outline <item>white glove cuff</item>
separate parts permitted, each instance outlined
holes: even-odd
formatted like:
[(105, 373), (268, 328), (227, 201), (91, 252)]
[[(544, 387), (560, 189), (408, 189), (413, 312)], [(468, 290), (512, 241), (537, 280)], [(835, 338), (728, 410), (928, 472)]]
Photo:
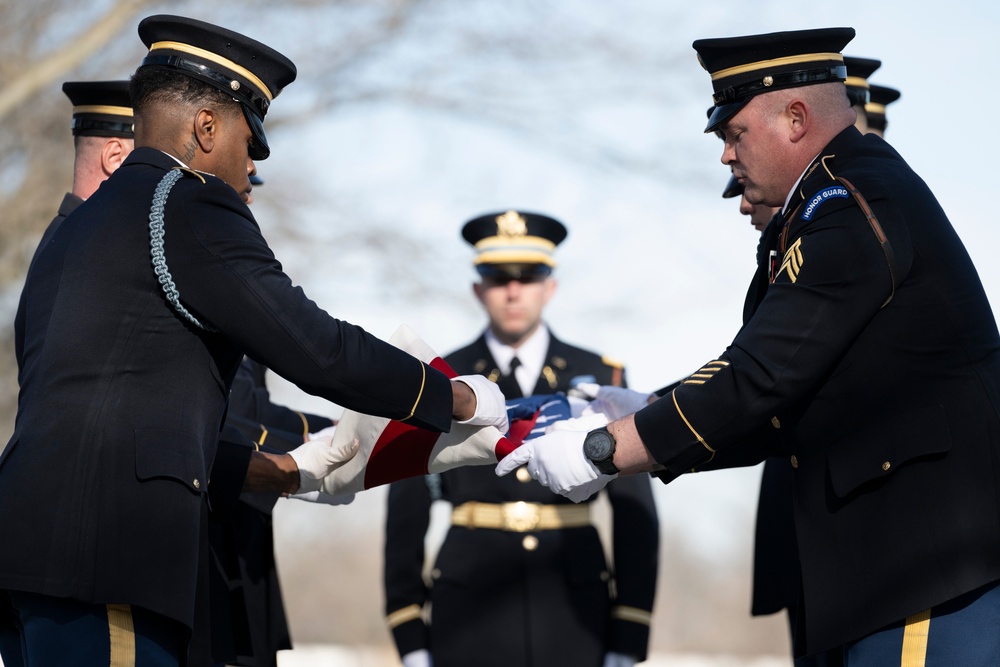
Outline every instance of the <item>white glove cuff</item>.
[(507, 431), (508, 424), (505, 399), (498, 386), (483, 376), (477, 375), (456, 376), (452, 381), (459, 381), (467, 385), (474, 393), (476, 400), (475, 414), (470, 418), (456, 423), (480, 426), (490, 425), (494, 426), (503, 433)]

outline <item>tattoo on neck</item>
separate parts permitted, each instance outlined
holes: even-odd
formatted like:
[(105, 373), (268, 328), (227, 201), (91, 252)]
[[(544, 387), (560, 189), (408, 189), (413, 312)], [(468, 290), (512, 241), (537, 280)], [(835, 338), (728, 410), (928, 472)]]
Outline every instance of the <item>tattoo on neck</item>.
[(182, 161), (189, 163), (191, 159), (195, 156), (197, 144), (195, 135), (192, 134), (191, 140), (183, 146), (183, 150), (181, 156)]

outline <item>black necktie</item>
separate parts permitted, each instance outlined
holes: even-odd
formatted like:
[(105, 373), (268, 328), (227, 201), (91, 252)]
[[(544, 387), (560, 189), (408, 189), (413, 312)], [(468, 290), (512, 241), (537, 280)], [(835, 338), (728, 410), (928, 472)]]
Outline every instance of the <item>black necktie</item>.
[(506, 398), (518, 398), (524, 395), (514, 375), (516, 368), (521, 365), (520, 361), (515, 355), (512, 359), (507, 373), (501, 376), (497, 384)]

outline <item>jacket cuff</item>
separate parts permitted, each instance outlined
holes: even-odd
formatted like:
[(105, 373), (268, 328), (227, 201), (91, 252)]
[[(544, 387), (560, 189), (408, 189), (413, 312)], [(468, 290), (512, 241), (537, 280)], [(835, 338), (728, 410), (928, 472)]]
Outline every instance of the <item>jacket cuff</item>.
[(651, 613), (647, 610), (621, 605), (614, 605), (611, 610), (611, 617), (609, 631), (608, 652), (615, 652), (634, 657), (640, 662), (646, 660), (647, 656), (650, 629)]
[(637, 433), (655, 460), (667, 469), (654, 475), (666, 483), (680, 475), (711, 461), (716, 453), (684, 416), (675, 400), (675, 393), (670, 393), (634, 414), (634, 419)]
[(423, 620), (421, 606), (413, 604), (391, 613), (386, 618), (386, 622), (390, 629), (400, 657), (417, 650), (428, 648), (429, 630)]

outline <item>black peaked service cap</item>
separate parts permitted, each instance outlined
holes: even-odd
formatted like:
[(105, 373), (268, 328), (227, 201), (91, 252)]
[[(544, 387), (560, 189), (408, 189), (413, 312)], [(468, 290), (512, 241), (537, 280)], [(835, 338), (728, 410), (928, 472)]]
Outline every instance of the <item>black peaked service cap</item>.
[(868, 102), (870, 85), (868, 79), (882, 65), (880, 60), (850, 56), (844, 56), (844, 60), (847, 71), (847, 77), (845, 81), (848, 91), (848, 95), (853, 105), (864, 105)]
[(130, 83), (126, 80), (111, 81), (64, 82), (62, 89), (73, 105), (71, 126), (73, 136), (92, 136), (134, 138), (133, 111), (128, 88)]
[(744, 191), (744, 187), (737, 179), (735, 175), (731, 175), (722, 193), (722, 197), (727, 199), (737, 197), (742, 195)]
[(835, 81), (844, 81), (847, 75), (841, 51), (855, 35), (854, 28), (825, 28), (808, 30), (781, 32), (747, 36), (696, 40), (692, 45), (702, 65), (712, 76), (714, 109), (704, 132), (713, 132), (739, 111), (756, 95), (776, 90)]
[(553, 255), (554, 248), (565, 239), (568, 233), (566, 227), (556, 219), (542, 214), (513, 210), (480, 215), (466, 222), (462, 229), (462, 237), (477, 250), (474, 265), (480, 275), (488, 278), (523, 279), (540, 278), (550, 275), (556, 264)]
[(870, 100), (865, 106), (865, 110), (868, 121), (869, 128), (884, 132), (887, 127), (887, 123), (886, 107), (900, 98), (902, 93), (898, 90), (890, 87), (874, 84), (870, 84)]
[(155, 15), (143, 19), (138, 26), (138, 34), (150, 51), (140, 66), (162, 66), (174, 68), (229, 94), (240, 103), (254, 137), (250, 157), (255, 160), (265, 160), (270, 152), (263, 126), (263, 122), (270, 104), (283, 88), (296, 79), (296, 68), (288, 58), (260, 42), (224, 28), (190, 18), (167, 15)]

